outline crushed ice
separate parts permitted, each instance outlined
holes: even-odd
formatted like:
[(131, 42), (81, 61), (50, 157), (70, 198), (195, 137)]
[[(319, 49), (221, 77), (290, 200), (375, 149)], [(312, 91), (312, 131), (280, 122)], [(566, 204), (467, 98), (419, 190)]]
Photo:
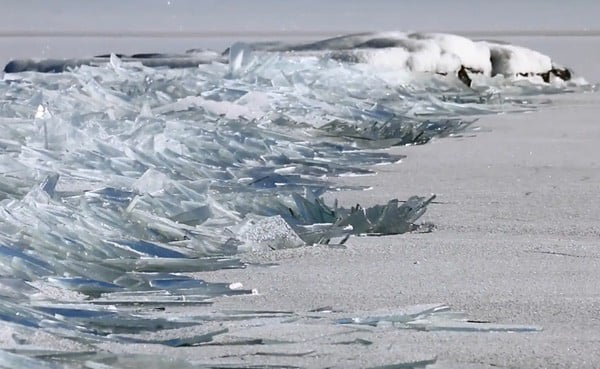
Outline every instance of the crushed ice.
[[(30, 72), (7, 74), (0, 83), (0, 241), (0, 319), (7, 326), (39, 330), (88, 345), (103, 341), (194, 345), (210, 341), (217, 332), (176, 341), (150, 341), (125, 335), (203, 324), (199, 321), (135, 313), (137, 308), (209, 304), (212, 297), (253, 293), (238, 284), (204, 282), (181, 273), (246, 267), (235, 255), (241, 251), (278, 249), (345, 239), (351, 234), (390, 234), (411, 231), (433, 197), (417, 197), (367, 208), (326, 205), (320, 195), (337, 187), (327, 179), (334, 176), (369, 174), (373, 165), (397, 162), (402, 156), (372, 149), (426, 142), (432, 138), (460, 133), (479, 115), (536, 108), (535, 95), (563, 92), (581, 87), (573, 83), (549, 83), (481, 74), (469, 88), (459, 76), (401, 70), (388, 63), (363, 63), (323, 54), (236, 44), (229, 49), (228, 60), (215, 53), (192, 54), (202, 60), (190, 66), (190, 56), (141, 60), (113, 55), (86, 63), (66, 62), (56, 75)], [(405, 328), (469, 330), (528, 330), (524, 327), (481, 326), (432, 314), (403, 323)], [(20, 355), (0, 351), (0, 362), (46, 368), (51, 366)], [(507, 46), (494, 46), (497, 57), (517, 52)], [(368, 317), (366, 325), (393, 319), (389, 317)], [(376, 48), (376, 58), (381, 61), (386, 49)], [(513, 74), (514, 62), (502, 65)], [(350, 319), (349, 323), (365, 324), (365, 320)]]

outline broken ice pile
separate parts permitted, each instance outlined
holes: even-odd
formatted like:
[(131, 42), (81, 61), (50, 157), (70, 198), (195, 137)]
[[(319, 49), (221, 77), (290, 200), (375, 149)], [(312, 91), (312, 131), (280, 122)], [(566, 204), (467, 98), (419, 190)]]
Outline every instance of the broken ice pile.
[(240, 44), (231, 48), (227, 60), (215, 59), (195, 67), (177, 68), (151, 67), (112, 55), (94, 65), (78, 64), (54, 74), (27, 72), (6, 75), (0, 83), (0, 234), (0, 319), (5, 322), (44, 330), (85, 341), (122, 332), (140, 332), (193, 323), (139, 315), (125, 307), (176, 304), (205, 304), (213, 297), (253, 292), (225, 283), (207, 283), (181, 273), (245, 267), (234, 255), (245, 250), (267, 250), (347, 239), (349, 234), (390, 234), (411, 231), (433, 197), (416, 197), (363, 209), (360, 205), (348, 208), (325, 204), (320, 195), (337, 188), (328, 177), (369, 174), (373, 165), (397, 162), (402, 156), (383, 151), (368, 151), (398, 145), (425, 143), (433, 137), (461, 133), (478, 115), (531, 109), (536, 104), (523, 96), (562, 91), (571, 87), (510, 84), (495, 78), (490, 88), (469, 88), (457, 79), (433, 74), (398, 72), (377, 65), (351, 63), (317, 54), (253, 49)]

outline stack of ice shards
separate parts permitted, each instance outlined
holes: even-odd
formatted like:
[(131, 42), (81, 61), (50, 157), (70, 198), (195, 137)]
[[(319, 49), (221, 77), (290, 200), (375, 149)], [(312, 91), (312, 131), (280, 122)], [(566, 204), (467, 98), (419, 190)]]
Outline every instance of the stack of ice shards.
[[(557, 91), (557, 87), (506, 83), (495, 78), (487, 88), (469, 88), (456, 79), (432, 74), (415, 74), (310, 55), (290, 57), (286, 52), (256, 51), (232, 47), (229, 64), (217, 61), (190, 68), (153, 68), (111, 56), (105, 64), (83, 65), (53, 75), (30, 72), (6, 74), (0, 85), (0, 319), (4, 324), (38, 330), (86, 344), (104, 340), (144, 343), (143, 338), (127, 339), (118, 335), (181, 327), (202, 322), (137, 313), (133, 307), (204, 304), (214, 297), (253, 292), (227, 283), (210, 283), (190, 277), (184, 273), (245, 267), (234, 255), (245, 250), (277, 249), (338, 240), (342, 243), (349, 234), (389, 234), (410, 231), (433, 197), (416, 197), (369, 208), (328, 206), (320, 199), (323, 192), (337, 188), (328, 179), (339, 175), (371, 173), (370, 166), (398, 161), (402, 156), (370, 149), (426, 142), (433, 137), (461, 133), (478, 115), (530, 109), (536, 105), (522, 96)], [(0, 351), (1, 362), (36, 367), (48, 367), (20, 356)], [(211, 332), (182, 341), (158, 342), (170, 345), (196, 345), (212, 338)]]

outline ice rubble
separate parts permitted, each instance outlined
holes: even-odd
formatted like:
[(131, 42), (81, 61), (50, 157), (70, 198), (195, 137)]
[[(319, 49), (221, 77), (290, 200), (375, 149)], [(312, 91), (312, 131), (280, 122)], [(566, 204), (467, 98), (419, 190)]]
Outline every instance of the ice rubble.
[[(213, 62), (189, 68), (153, 68), (145, 61), (152, 60), (174, 67), (188, 66), (189, 57), (146, 55), (127, 59), (115, 55), (83, 63), (64, 63), (58, 74), (23, 73), (6, 75), (0, 86), (0, 205), (0, 319), (8, 324), (47, 331), (57, 336), (89, 344), (106, 339), (132, 343), (122, 336), (204, 322), (136, 314), (135, 306), (208, 305), (212, 297), (252, 293), (228, 283), (209, 283), (181, 273), (245, 267), (234, 255), (247, 249), (270, 249), (344, 240), (350, 234), (389, 234), (409, 231), (434, 197), (416, 197), (369, 208), (326, 205), (319, 195), (337, 188), (326, 179), (337, 175), (370, 173), (369, 165), (397, 162), (402, 156), (367, 149), (427, 142), (430, 138), (460, 133), (479, 115), (531, 109), (536, 105), (524, 96), (567, 91), (576, 85), (536, 83), (486, 76), (487, 67), (475, 63), (481, 46), (471, 48), (473, 63), (460, 62), (472, 72), (482, 67), (481, 84), (468, 88), (456, 78), (400, 71), (384, 63), (345, 63), (310, 50), (280, 51), (239, 44), (229, 50), (230, 63), (219, 62), (220, 58), (210, 53)], [(440, 35), (413, 36), (415, 43), (437, 40), (440, 56), (446, 49), (469, 44), (465, 39)], [(418, 321), (419, 326), (464, 329), (462, 324)], [(208, 336), (201, 335), (171, 344), (199, 343)], [(387, 39), (369, 40), (379, 54)], [(330, 53), (334, 39), (320, 44)], [(44, 290), (70, 291), (49, 296)], [(7, 355), (2, 360), (24, 360)], [(416, 48), (428, 54), (430, 48)]]

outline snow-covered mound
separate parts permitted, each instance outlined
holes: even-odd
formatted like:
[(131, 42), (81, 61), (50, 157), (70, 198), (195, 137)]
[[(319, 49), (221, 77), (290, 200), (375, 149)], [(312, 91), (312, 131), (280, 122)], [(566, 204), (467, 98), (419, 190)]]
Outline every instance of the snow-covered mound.
[[(241, 50), (247, 52), (284, 52), (290, 57), (316, 56), (322, 58), (328, 58), (345, 63), (361, 63), (380, 68), (387, 68), (402, 72), (429, 73), (458, 77), (463, 83), (470, 86), (473, 78), (479, 75), (487, 77), (502, 76), (509, 79), (514, 78), (536, 80), (547, 83), (555, 81), (569, 81), (572, 77), (572, 72), (568, 69), (555, 64), (549, 56), (528, 48), (499, 42), (485, 41), (475, 41), (458, 35), (439, 33), (421, 33), (381, 32), (346, 35), (309, 43), (287, 44), (276, 42), (266, 42), (246, 44), (244, 48), (234, 48), (237, 54), (232, 58), (230, 54), (231, 47), (222, 53), (204, 50), (192, 50), (179, 55), (154, 53), (130, 55), (117, 55), (124, 61), (133, 61), (151, 67), (188, 68), (215, 62), (227, 63), (238, 58), (237, 52)], [(11, 73), (27, 71), (50, 72), (61, 72), (82, 65), (99, 65), (108, 62), (110, 54), (90, 58), (54, 60), (14, 60), (5, 65), (4, 72)]]
[(492, 69), (492, 76), (498, 75), (502, 75), (506, 77), (540, 77), (543, 81), (548, 83), (553, 76), (564, 81), (569, 81), (572, 77), (570, 70), (554, 63), (549, 56), (543, 54), (537, 51), (520, 46), (496, 42), (487, 42), (483, 41), (478, 43), (488, 48), (490, 52), (490, 62)]
[(469, 86), (474, 73), (490, 77), (500, 75), (507, 78), (522, 77), (536, 77), (547, 83), (550, 82), (551, 77), (565, 81), (572, 79), (571, 71), (554, 63), (549, 56), (528, 48), (499, 42), (483, 41), (475, 41), (458, 35), (439, 33), (417, 33), (384, 32), (380, 33), (365, 33), (342, 36), (305, 44), (289, 45), (273, 43), (260, 43), (251, 45), (256, 50), (279, 51), (304, 54), (317, 52), (340, 61), (367, 64), (417, 72), (426, 72), (444, 75), (454, 75)]

